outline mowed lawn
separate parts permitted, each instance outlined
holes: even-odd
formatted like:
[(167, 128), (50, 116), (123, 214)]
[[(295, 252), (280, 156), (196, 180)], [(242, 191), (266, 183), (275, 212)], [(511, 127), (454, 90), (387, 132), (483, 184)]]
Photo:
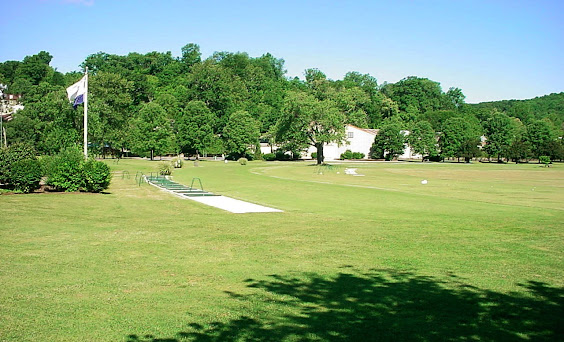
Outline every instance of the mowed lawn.
[[(188, 162), (172, 174), (175, 181), (189, 185), (194, 177), (202, 179), (204, 190), (280, 209), (283, 213), (234, 214), (177, 197), (146, 184), (137, 185), (135, 172), (156, 172), (159, 161), (132, 160), (108, 161), (115, 175), (107, 194), (60, 193), (0, 196), (0, 341), (392, 341), (482, 340), (489, 341), (564, 341), (564, 164), (545, 169), (536, 164), (378, 163), (342, 163), (320, 168), (308, 162), (251, 162), (244, 167), (235, 162), (201, 161), (199, 168)], [(345, 168), (355, 168), (360, 177), (345, 174)]]

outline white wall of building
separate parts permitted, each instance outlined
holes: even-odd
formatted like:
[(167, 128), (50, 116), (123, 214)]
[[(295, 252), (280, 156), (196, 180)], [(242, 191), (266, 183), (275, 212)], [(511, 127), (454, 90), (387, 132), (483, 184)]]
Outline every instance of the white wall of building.
[[(376, 130), (363, 129), (347, 124), (345, 132), (346, 142), (342, 144), (333, 143), (324, 145), (323, 153), (326, 161), (337, 160), (339, 159), (341, 154), (349, 150), (352, 152), (360, 152), (365, 154), (364, 160), (369, 158), (370, 149), (374, 141), (376, 134)], [(317, 152), (316, 147), (310, 146), (306, 153), (305, 158), (311, 157), (311, 153)]]
[[(372, 129), (364, 129), (351, 125), (347, 125), (345, 130), (346, 142), (342, 144), (333, 143), (325, 145), (323, 153), (326, 161), (338, 160), (342, 154), (348, 150), (352, 152), (360, 152), (365, 155), (364, 159), (370, 159), (370, 149), (373, 143), (378, 130)], [(399, 159), (420, 159), (421, 155), (413, 153), (412, 149), (407, 144), (403, 154), (399, 156)], [(272, 153), (277, 150), (277, 146), (273, 147), (272, 152), (270, 145), (261, 142), (261, 153), (263, 154)], [(311, 158), (311, 154), (317, 151), (315, 147), (309, 146), (306, 152), (302, 154), (302, 158)], [(407, 135), (408, 131), (402, 132)]]

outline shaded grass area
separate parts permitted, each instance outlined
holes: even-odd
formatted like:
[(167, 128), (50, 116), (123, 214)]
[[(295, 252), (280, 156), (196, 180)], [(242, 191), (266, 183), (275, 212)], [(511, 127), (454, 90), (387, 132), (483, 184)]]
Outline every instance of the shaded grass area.
[[(188, 185), (193, 177), (200, 177), (207, 190), (285, 210), (286, 212), (236, 215), (176, 197), (147, 185), (138, 186), (132, 177), (138, 169), (148, 172), (157, 168), (158, 162), (123, 160), (118, 164), (110, 164), (116, 173), (108, 195), (56, 194), (0, 196), (0, 284), (0, 340), (200, 341), (271, 340), (388, 340), (395, 336), (404, 340), (519, 340), (523, 339), (548, 340), (561, 337), (563, 272), (563, 210), (541, 204), (559, 196), (549, 192), (533, 206), (503, 203), (495, 196), (478, 201), (456, 193), (446, 199), (439, 193), (416, 191), (409, 193), (395, 189), (412, 178), (387, 165), (357, 170), (382, 180), (378, 184), (360, 177), (339, 178), (342, 173), (320, 175), (305, 163), (251, 163), (245, 167), (235, 163), (201, 162), (198, 168), (188, 165), (174, 173), (174, 180)], [(511, 189), (513, 184), (535, 182), (526, 169), (515, 168), (525, 176), (496, 182)], [(465, 165), (419, 166), (437, 172), (466, 172)], [(562, 172), (553, 167), (554, 186), (562, 186)], [(485, 175), (494, 170), (483, 167), (474, 170)], [(474, 194), (482, 183), (464, 190)], [(417, 164), (406, 170), (417, 173)], [(393, 191), (377, 189), (383, 185)], [(128, 169), (130, 178), (121, 175)]]
[(520, 284), (527, 294), (518, 292), (502, 293), (480, 289), (465, 285), (463, 281), (452, 274), (447, 280), (390, 270), (371, 270), (366, 274), (344, 269), (334, 277), (328, 277), (317, 274), (306, 274), (298, 277), (273, 275), (266, 280), (246, 280), (247, 286), (259, 290), (261, 294), (243, 295), (227, 292), (234, 300), (246, 302), (258, 300), (272, 303), (285, 313), (274, 317), (260, 318), (244, 315), (226, 322), (219, 321), (206, 324), (190, 323), (185, 331), (177, 333), (174, 337), (156, 338), (151, 335), (140, 336), (133, 334), (129, 336), (129, 341), (292, 341), (389, 341), (393, 340), (412, 341), (474, 340), (491, 341), (516, 341), (528, 339), (543, 341), (561, 340), (564, 335), (562, 324), (562, 308), (564, 291), (539, 282)]

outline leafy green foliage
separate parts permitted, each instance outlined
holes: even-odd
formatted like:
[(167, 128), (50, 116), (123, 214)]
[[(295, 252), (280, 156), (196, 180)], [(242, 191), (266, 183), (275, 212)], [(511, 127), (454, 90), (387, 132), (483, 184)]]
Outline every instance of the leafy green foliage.
[(243, 157), (241, 158), (239, 158), (238, 161), (240, 164), (241, 165), (247, 165), (248, 161), (248, 159)]
[(45, 166), (47, 179), (47, 184), (54, 187), (58, 190), (62, 191), (71, 192), (77, 191), (84, 187), (85, 179), (83, 171), (84, 156), (78, 147), (73, 147), (71, 148), (66, 148), (56, 155), (50, 158), (46, 158), (46, 162)]
[(276, 155), (273, 153), (266, 153), (268, 154), (263, 154), (263, 156), (262, 156), (265, 161), (272, 161), (276, 160)]
[(556, 133), (554, 128), (550, 121), (544, 120), (536, 120), (527, 125), (527, 132), (526, 137), (527, 141), (531, 144), (531, 149), (536, 157), (539, 157), (543, 155), (550, 155), (550, 143), (556, 139)]
[(518, 163), (522, 160), (529, 158), (532, 154), (530, 144), (526, 141), (518, 139), (520, 140), (514, 140), (509, 147), (508, 152), (508, 157), (517, 163)]
[(103, 162), (92, 159), (90, 159), (83, 164), (84, 185), (84, 189), (89, 192), (97, 193), (107, 189), (109, 187), (111, 179), (111, 174), (109, 166)]
[(223, 138), (225, 142), (225, 146), (228, 152), (229, 153), (241, 156), (247, 154), (250, 145), (255, 145), (255, 148), (258, 148), (258, 141), (260, 133), (258, 123), (247, 111), (237, 111), (231, 115), (223, 131)]
[(452, 117), (447, 120), (443, 126), (442, 132), (439, 141), (442, 157), (467, 157), (471, 155), (475, 155), (477, 151), (474, 146), (477, 148), (481, 134), (481, 128), (477, 119), (473, 118)]
[(548, 156), (540, 156), (539, 159), (539, 163), (545, 164), (543, 165), (546, 167), (548, 167), (550, 165), (551, 161), (550, 157)]
[[(267, 53), (255, 59), (244, 52), (216, 52), (204, 60), (197, 44), (190, 43), (182, 47), (181, 57), (173, 57), (170, 52), (130, 53), (124, 56), (100, 52), (88, 56), (82, 65), (90, 70), (89, 109), (89, 132), (90, 150), (95, 153), (116, 155), (128, 150), (138, 155), (149, 156), (183, 152), (193, 154), (221, 154), (225, 152), (242, 155), (243, 143), (225, 133), (237, 126), (230, 117), (237, 112), (247, 112), (263, 137), (268, 132), (277, 138), (271, 142), (295, 155), (310, 145), (318, 150), (318, 163), (323, 161), (323, 144), (342, 141), (341, 126), (351, 124), (364, 128), (382, 128), (388, 119), (399, 121), (404, 129), (414, 132), (418, 122), (428, 121), (435, 132), (442, 132), (448, 119), (459, 117), (482, 125), (487, 139), (485, 150), (489, 156), (507, 157), (511, 146), (518, 147), (517, 140), (527, 141), (536, 155), (549, 155), (558, 161), (564, 153), (556, 138), (564, 135), (564, 93), (549, 95), (529, 100), (510, 100), (470, 105), (464, 103), (465, 97), (461, 89), (453, 87), (444, 93), (439, 83), (425, 78), (410, 76), (396, 83), (379, 85), (374, 77), (354, 71), (348, 72), (342, 80), (330, 80), (320, 69), (312, 68), (304, 71), (305, 80), (285, 78), (284, 61)], [(54, 154), (68, 147), (82, 142), (82, 110), (72, 110), (64, 89), (82, 77), (81, 71), (62, 74), (49, 66), (52, 56), (46, 51), (19, 60), (0, 63), (0, 80), (8, 85), (8, 92), (22, 94), (25, 109), (18, 112), (6, 126), (9, 143), (28, 142), (41, 154)], [(423, 154), (434, 154), (428, 135), (408, 142)], [(256, 141), (249, 141), (245, 153), (261, 159)], [(538, 120), (542, 120), (549, 126), (551, 133), (547, 134)], [(449, 156), (455, 154), (443, 145)]]
[(134, 151), (141, 154), (145, 153), (150, 155), (152, 160), (155, 155), (161, 155), (165, 153), (170, 153), (174, 151), (174, 138), (170, 120), (162, 106), (154, 102), (143, 105), (133, 123), (133, 135), (134, 139), (132, 147)]
[(0, 147), (0, 183), (10, 183), (11, 177), (11, 169), (14, 163), (22, 160), (35, 159), (35, 151), (33, 147), (28, 144), (20, 143), (16, 143), (18, 144), (13, 144), (6, 148), (4, 147)]
[(290, 91), (287, 95), (281, 116), (277, 124), (276, 133), (276, 141), (285, 142), (289, 148), (299, 150), (304, 148), (308, 145), (317, 147), (317, 159), (319, 165), (323, 162), (323, 144), (334, 142), (342, 142), (345, 138), (345, 115), (338, 109), (333, 101), (329, 100), (320, 100), (311, 94), (301, 91)]
[(415, 153), (420, 154), (424, 157), (425, 156), (433, 156), (437, 154), (437, 143), (435, 131), (431, 125), (428, 121), (418, 121), (414, 126), (411, 132), (407, 137), (407, 141)]
[(184, 164), (184, 162), (182, 158), (180, 157), (176, 157), (171, 160), (171, 165), (175, 168), (182, 168)]
[(400, 110), (406, 112), (409, 106), (413, 106), (414, 110), (420, 113), (434, 110), (445, 109), (446, 97), (442, 91), (439, 83), (428, 79), (411, 76), (401, 80), (397, 83), (384, 86), (383, 91), (385, 94), (398, 104)]
[(496, 112), (484, 123), (484, 132), (487, 139), (485, 149), (488, 155), (500, 157), (503, 155), (507, 155), (510, 144), (511, 146), (513, 135), (513, 127), (510, 119), (506, 114)]
[(341, 160), (350, 159), (363, 159), (365, 156), (365, 154), (360, 152), (352, 152), (351, 150), (347, 150), (339, 156)]
[(192, 101), (188, 103), (183, 111), (179, 111), (174, 122), (178, 144), (185, 151), (189, 149), (195, 150), (198, 156), (200, 151), (204, 151), (211, 143), (214, 138), (215, 117), (203, 101)]
[(32, 192), (40, 187), (40, 183), (43, 173), (43, 171), (40, 162), (34, 158), (29, 158), (16, 161), (11, 165), (10, 174), (10, 183), (16, 191), (20, 191), (26, 193)]
[(167, 175), (167, 176), (172, 174), (172, 169), (173, 167), (171, 163), (169, 162), (161, 162), (158, 167), (158, 171), (160, 175)]
[(395, 158), (402, 153), (405, 147), (406, 138), (401, 128), (401, 124), (397, 121), (391, 120), (384, 124), (376, 136), (371, 149), (371, 157), (375, 159), (384, 158), (391, 160)]

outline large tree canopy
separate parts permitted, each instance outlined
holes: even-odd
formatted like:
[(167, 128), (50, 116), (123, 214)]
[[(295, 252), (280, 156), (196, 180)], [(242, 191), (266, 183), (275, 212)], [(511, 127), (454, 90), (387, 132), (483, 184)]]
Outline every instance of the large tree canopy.
[(311, 94), (301, 91), (290, 91), (287, 95), (284, 104), (283, 110), (277, 126), (276, 140), (290, 145), (294, 147), (302, 148), (308, 145), (316, 147), (317, 151), (317, 164), (323, 163), (323, 145), (328, 143), (337, 142), (343, 142), (345, 137), (345, 115), (340, 111), (332, 100), (320, 100)]
[[(444, 93), (438, 82), (422, 77), (411, 76), (394, 83), (379, 84), (373, 76), (353, 71), (346, 73), (342, 80), (331, 80), (319, 68), (306, 69), (302, 79), (285, 77), (284, 60), (267, 53), (254, 58), (243, 52), (216, 52), (207, 58), (203, 57), (197, 44), (190, 43), (181, 47), (181, 55), (176, 57), (170, 52), (129, 53), (121, 56), (100, 51), (87, 56), (81, 66), (90, 70), (89, 118), (89, 144), (92, 152), (99, 153), (133, 150), (143, 155), (148, 152), (171, 154), (181, 150), (198, 155), (202, 151), (226, 152), (234, 148), (233, 138), (227, 133), (236, 126), (235, 120), (252, 118), (262, 136), (275, 137), (282, 149), (299, 152), (311, 144), (318, 149), (318, 163), (323, 159), (322, 144), (342, 141), (345, 124), (381, 129), (392, 121), (398, 123), (402, 130), (411, 131), (410, 145), (422, 153), (433, 153), (431, 134), (441, 137), (441, 152), (443, 156), (476, 155), (473, 141), (455, 138), (466, 129), (456, 123), (461, 119), (478, 127), (472, 135), (487, 135), (484, 153), (502, 158), (510, 155), (522, 158), (532, 149), (537, 154), (560, 158), (564, 123), (564, 93), (527, 100), (509, 100), (471, 105), (464, 103), (465, 96), (460, 88), (452, 87)], [(14, 119), (5, 124), (8, 144), (25, 141), (33, 144), (39, 153), (54, 153), (70, 145), (81, 142), (82, 112), (71, 107), (63, 90), (82, 77), (83, 72), (60, 73), (49, 65), (53, 57), (48, 52), (43, 51), (20, 60), (0, 62), (0, 82), (7, 93), (23, 95), (22, 102), (26, 109), (10, 116)], [(163, 133), (162, 141), (154, 141), (152, 147), (140, 142), (139, 135), (148, 119), (141, 115), (149, 111), (168, 124), (146, 133)], [(247, 148), (257, 145), (252, 140)], [(232, 115), (244, 112), (248, 115)]]

